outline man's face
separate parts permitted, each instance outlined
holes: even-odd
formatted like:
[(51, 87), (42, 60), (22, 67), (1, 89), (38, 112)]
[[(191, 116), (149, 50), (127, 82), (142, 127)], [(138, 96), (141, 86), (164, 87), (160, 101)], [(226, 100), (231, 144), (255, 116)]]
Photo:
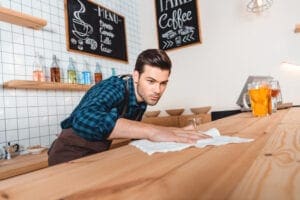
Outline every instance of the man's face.
[(134, 78), (135, 91), (138, 103), (139, 102), (145, 102), (149, 105), (156, 105), (166, 88), (170, 72), (169, 70), (163, 70), (157, 67), (153, 67), (149, 65), (145, 65), (144, 67), (144, 71), (141, 75), (138, 71), (134, 71), (133, 80)]

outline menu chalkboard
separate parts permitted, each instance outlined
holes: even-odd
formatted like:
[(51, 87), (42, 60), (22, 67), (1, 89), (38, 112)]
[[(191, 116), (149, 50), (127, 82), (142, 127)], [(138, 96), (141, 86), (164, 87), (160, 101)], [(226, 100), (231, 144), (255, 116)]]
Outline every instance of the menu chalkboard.
[(70, 51), (86, 54), (107, 57), (123, 61), (128, 61), (126, 41), (125, 22), (125, 18), (110, 10), (93, 2), (85, 0), (65, 0), (65, 9), (66, 31), (67, 49)]
[(160, 49), (165, 50), (172, 49), (188, 45), (195, 43), (201, 43), (201, 38), (197, 12), (197, 0), (155, 0), (156, 6), (156, 15), (158, 35), (159, 47)]

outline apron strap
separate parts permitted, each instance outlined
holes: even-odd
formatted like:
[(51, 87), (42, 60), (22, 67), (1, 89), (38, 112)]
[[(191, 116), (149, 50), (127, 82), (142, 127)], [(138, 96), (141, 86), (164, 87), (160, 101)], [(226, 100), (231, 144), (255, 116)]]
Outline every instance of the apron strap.
[(129, 74), (123, 74), (125, 75), (120, 75), (117, 77), (121, 78), (126, 81), (126, 85), (125, 94), (124, 104), (120, 117), (124, 117), (128, 108), (129, 98), (129, 79), (133, 76)]

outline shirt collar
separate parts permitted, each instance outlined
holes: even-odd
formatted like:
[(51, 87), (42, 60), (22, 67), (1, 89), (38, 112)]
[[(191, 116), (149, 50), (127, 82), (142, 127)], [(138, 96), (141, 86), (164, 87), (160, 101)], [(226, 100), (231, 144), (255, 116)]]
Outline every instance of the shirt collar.
[(146, 109), (147, 104), (144, 102), (138, 103), (137, 100), (135, 93), (134, 85), (132, 76), (131, 78), (128, 79), (129, 83), (129, 104), (130, 106), (139, 107), (142, 109)]

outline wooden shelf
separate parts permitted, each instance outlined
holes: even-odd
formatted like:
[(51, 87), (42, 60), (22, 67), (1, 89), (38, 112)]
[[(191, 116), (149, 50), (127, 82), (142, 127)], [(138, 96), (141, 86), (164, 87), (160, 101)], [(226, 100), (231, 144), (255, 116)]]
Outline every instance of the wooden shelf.
[(14, 24), (31, 28), (36, 29), (40, 29), (45, 26), (46, 26), (47, 22), (46, 20), (39, 18), (26, 14), (19, 12), (0, 6), (0, 20), (6, 22)]
[(300, 33), (300, 24), (296, 24), (295, 27), (295, 33)]
[(34, 81), (18, 80), (13, 80), (11, 81), (6, 82), (3, 84), (3, 88), (7, 88), (24, 89), (31, 89), (50, 90), (63, 90), (82, 91), (86, 91), (92, 87), (92, 85), (87, 85), (75, 84), (65, 83), (45, 82)]

